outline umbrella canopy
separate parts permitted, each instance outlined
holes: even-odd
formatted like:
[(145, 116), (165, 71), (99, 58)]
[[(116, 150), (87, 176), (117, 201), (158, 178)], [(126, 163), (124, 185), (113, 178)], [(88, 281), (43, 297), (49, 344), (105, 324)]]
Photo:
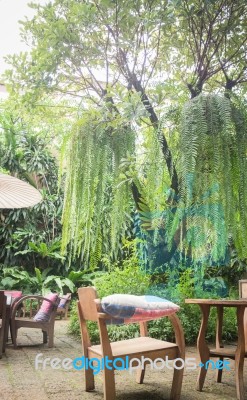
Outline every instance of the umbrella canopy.
[(14, 177), (4, 174), (0, 174), (0, 209), (24, 208), (33, 206), (41, 201), (42, 197), (39, 191), (29, 184)]

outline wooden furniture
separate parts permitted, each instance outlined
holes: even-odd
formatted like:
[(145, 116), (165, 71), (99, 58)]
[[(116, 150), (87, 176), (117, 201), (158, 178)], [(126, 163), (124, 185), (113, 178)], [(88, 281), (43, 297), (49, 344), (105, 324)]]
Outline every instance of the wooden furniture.
[[(240, 299), (246, 299), (247, 301), (247, 280), (240, 280), (239, 283), (239, 295)], [(245, 350), (247, 353), (247, 309), (245, 309), (244, 316), (244, 325), (245, 343)]]
[[(132, 339), (115, 342), (110, 343), (107, 331), (106, 321), (112, 318), (107, 314), (102, 312), (100, 303), (95, 288), (91, 287), (78, 288), (79, 301), (77, 302), (81, 332), (84, 357), (90, 359), (95, 357), (101, 359), (108, 357), (108, 359), (113, 361), (119, 357), (124, 359), (128, 356), (130, 360), (135, 358), (139, 360), (143, 357), (147, 357), (153, 360), (160, 358), (164, 360), (165, 358), (172, 359), (180, 358), (184, 360), (185, 354), (185, 348), (183, 331), (178, 317), (174, 314), (168, 317), (172, 323), (174, 330), (176, 339), (176, 343), (171, 343), (155, 339), (148, 337), (147, 322), (140, 322), (140, 337)], [(104, 384), (104, 400), (115, 400), (116, 396), (115, 389), (114, 369), (103, 368)], [(179, 369), (174, 369), (174, 372), (170, 397), (171, 400), (179, 400), (180, 396), (183, 376), (183, 368)], [(91, 345), (91, 344), (86, 324), (86, 320), (97, 321), (99, 327), (100, 337), (100, 345)], [(85, 390), (88, 391), (94, 390), (94, 377), (92, 369), (84, 369), (85, 379)], [(145, 366), (144, 369), (137, 369), (136, 383), (143, 383), (145, 371)]]
[[(59, 298), (60, 302), (63, 298), (65, 301), (65, 306), (63, 307), (59, 307), (59, 304), (57, 308), (56, 316), (59, 316), (61, 320), (64, 317), (66, 320), (68, 317), (68, 312), (71, 299), (71, 293), (67, 294), (69, 295), (59, 296)], [(34, 300), (31, 299), (29, 305), (29, 307), (26, 307), (26, 313), (29, 314), (29, 319), (33, 318), (36, 313), (37, 313), (41, 303), (40, 300), (38, 303), (34, 304)]]
[(7, 299), (4, 293), (5, 292), (1, 290), (0, 293), (0, 358), (2, 358), (2, 355), (5, 351), (5, 346), (6, 340), (5, 342), (6, 323), (6, 301)]
[[(202, 314), (202, 320), (197, 342), (197, 346), (201, 362), (204, 365), (200, 369), (197, 382), (197, 390), (202, 391), (206, 376), (207, 370), (205, 367), (206, 362), (212, 357), (218, 357), (222, 362), (225, 357), (230, 358), (235, 360), (235, 375), (237, 395), (237, 399), (244, 400), (244, 391), (243, 372), (244, 358), (247, 356), (245, 347), (244, 326), (244, 316), (247, 305), (247, 299), (233, 300), (221, 300), (199, 299), (188, 299), (184, 301), (188, 304), (199, 304)], [(236, 350), (227, 349), (223, 347), (222, 340), (223, 311), (224, 307), (236, 307), (237, 319), (238, 340)], [(205, 338), (210, 310), (211, 307), (217, 307), (216, 349), (209, 349)], [(219, 369), (217, 372), (217, 382), (221, 382), (223, 371)]]
[[(59, 300), (55, 303), (47, 298), (41, 296), (35, 295), (27, 295), (29, 296), (24, 296), (15, 302), (12, 308), (11, 319), (11, 327), (12, 337), (14, 348), (17, 348), (17, 339), (18, 329), (22, 327), (31, 328), (41, 329), (43, 334), (43, 343), (47, 343), (47, 337), (48, 339), (48, 347), (53, 347), (54, 343), (54, 327), (57, 308)], [(40, 305), (43, 300), (44, 300), (52, 304), (52, 310), (49, 317), (49, 321), (40, 321), (30, 320), (30, 318), (23, 318), (16, 316), (19, 304), (22, 302), (24, 302), (29, 299), (36, 299)]]
[(41, 305), (41, 300), (34, 299), (30, 299), (29, 303), (25, 308), (26, 314), (28, 314), (30, 319), (32, 319), (38, 311)]
[(60, 317), (61, 320), (63, 316), (65, 320), (68, 318), (68, 312), (71, 299), (71, 293), (68, 294), (63, 296), (60, 296), (60, 302), (63, 298), (65, 301), (65, 307), (59, 307), (58, 305), (57, 311), (57, 315), (61, 316)]
[[(22, 294), (22, 291), (10, 290), (4, 290), (4, 293), (7, 299), (6, 304), (6, 320), (4, 336), (4, 340), (5, 344), (8, 342), (9, 332), (10, 325), (11, 313), (12, 308), (14, 303), (21, 298)], [(16, 312), (19, 317), (21, 314), (25, 315), (25, 312), (23, 303), (20, 303)], [(11, 334), (11, 339), (12, 337), (12, 332)]]
[[(6, 295), (5, 293), (6, 299), (6, 318), (4, 334), (4, 340), (5, 346), (8, 341), (8, 337), (10, 325), (11, 310), (13, 299), (10, 295)], [(12, 338), (12, 335), (11, 336)]]

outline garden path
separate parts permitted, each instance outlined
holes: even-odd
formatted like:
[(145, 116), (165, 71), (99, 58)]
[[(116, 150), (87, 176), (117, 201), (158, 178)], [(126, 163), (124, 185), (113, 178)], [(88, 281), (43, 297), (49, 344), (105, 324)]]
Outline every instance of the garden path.
[[(67, 321), (59, 320), (55, 324), (55, 346), (52, 350), (38, 344), (41, 340), (41, 334), (39, 330), (21, 329), (18, 336), (19, 342), (28, 346), (14, 350), (11, 345), (6, 348), (6, 353), (0, 361), (0, 400), (103, 400), (103, 394), (102, 373), (96, 376), (96, 388), (95, 392), (88, 393), (84, 391), (83, 372), (74, 370), (53, 370), (50, 366), (43, 370), (39, 367), (36, 371), (34, 362), (37, 354), (42, 352), (45, 357), (72, 358), (81, 357), (81, 343), (67, 334)], [(136, 384), (134, 377), (130, 375), (128, 371), (116, 371), (117, 400), (162, 400), (169, 399), (169, 392), (171, 384), (172, 371), (166, 369), (165, 372), (151, 370), (148, 366), (143, 386)], [(236, 398), (234, 376), (234, 362), (230, 361), (231, 371), (224, 371), (222, 384), (215, 384), (215, 371), (209, 371), (202, 394), (195, 390), (197, 370), (189, 370), (185, 372), (181, 400), (232, 400)], [(196, 357), (196, 347), (188, 347), (186, 357)], [(245, 379), (247, 387), (247, 365), (245, 365)]]

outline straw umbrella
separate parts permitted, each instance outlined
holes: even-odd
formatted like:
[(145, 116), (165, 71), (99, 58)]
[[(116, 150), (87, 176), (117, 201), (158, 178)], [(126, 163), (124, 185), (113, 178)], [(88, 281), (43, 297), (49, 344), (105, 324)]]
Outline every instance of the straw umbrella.
[(0, 209), (5, 209), (22, 208), (31, 207), (38, 203), (43, 199), (39, 191), (29, 184), (17, 178), (4, 174), (0, 174)]

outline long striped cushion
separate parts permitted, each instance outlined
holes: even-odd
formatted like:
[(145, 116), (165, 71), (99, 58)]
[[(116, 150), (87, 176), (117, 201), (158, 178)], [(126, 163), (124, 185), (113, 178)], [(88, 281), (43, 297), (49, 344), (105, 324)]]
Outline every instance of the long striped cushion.
[(147, 296), (139, 296), (123, 294), (115, 294), (103, 298), (101, 302), (102, 310), (113, 317), (112, 324), (115, 318), (115, 323), (131, 323), (141, 321), (146, 321), (156, 319), (161, 317), (170, 315), (175, 313), (179, 310), (179, 306), (168, 300), (159, 297), (146, 295)]

